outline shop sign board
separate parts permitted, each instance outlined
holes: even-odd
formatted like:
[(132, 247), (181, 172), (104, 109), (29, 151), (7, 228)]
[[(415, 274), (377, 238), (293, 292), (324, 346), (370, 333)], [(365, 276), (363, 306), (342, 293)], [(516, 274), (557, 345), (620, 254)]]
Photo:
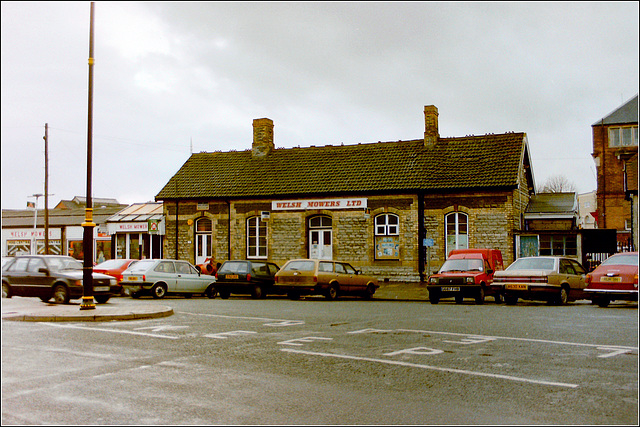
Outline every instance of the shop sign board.
[(342, 198), (340, 199), (323, 199), (301, 200), (272, 201), (272, 210), (303, 210), (326, 209), (367, 209), (367, 198)]

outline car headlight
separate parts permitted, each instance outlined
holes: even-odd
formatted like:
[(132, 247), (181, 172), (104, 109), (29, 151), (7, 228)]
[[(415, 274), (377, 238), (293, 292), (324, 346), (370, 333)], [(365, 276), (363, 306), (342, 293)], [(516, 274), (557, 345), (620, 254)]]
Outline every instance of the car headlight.
[(474, 284), (475, 282), (473, 277), (466, 277), (465, 279), (466, 283), (470, 284)]
[(430, 277), (429, 280), (430, 283), (433, 284), (437, 284), (438, 282), (438, 278), (434, 277)]
[(116, 286), (117, 284), (117, 280), (115, 278), (111, 278), (113, 279), (110, 279), (110, 286)]

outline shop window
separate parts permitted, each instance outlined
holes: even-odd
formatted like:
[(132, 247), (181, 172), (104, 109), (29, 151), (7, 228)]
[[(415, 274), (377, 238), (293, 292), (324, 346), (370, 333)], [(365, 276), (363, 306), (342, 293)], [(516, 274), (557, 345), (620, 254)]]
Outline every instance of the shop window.
[(450, 253), (451, 250), (458, 249), (468, 249), (468, 216), (461, 212), (453, 212), (445, 216), (446, 244), (446, 254)]
[(540, 235), (539, 239), (540, 243), (540, 255), (573, 256), (577, 255), (577, 240), (575, 236), (564, 236), (544, 235)]
[(374, 221), (375, 233), (375, 249), (376, 259), (400, 259), (399, 217), (394, 214), (382, 214), (375, 217)]
[(247, 219), (247, 258), (267, 258), (267, 223), (262, 220), (260, 216), (257, 216)]

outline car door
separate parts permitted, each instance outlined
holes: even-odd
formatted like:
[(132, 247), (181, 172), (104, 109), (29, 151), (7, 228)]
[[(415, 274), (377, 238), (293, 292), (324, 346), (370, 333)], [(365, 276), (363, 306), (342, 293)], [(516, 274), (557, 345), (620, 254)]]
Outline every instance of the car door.
[(351, 275), (347, 271), (344, 263), (335, 262), (335, 269), (337, 276), (337, 281), (339, 282), (341, 291), (346, 293), (351, 292), (352, 284)]
[(177, 281), (177, 276), (175, 266), (173, 261), (167, 261), (160, 261), (157, 266), (153, 270), (153, 275), (152, 280), (155, 282), (164, 282), (167, 286), (167, 292), (176, 292), (178, 291), (176, 283)]
[(3, 276), (8, 280), (11, 286), (13, 295), (18, 296), (29, 296), (29, 291), (30, 289), (28, 285), (27, 274), (26, 270), (28, 265), (29, 259), (28, 257), (18, 257), (7, 270), (3, 272)]
[(569, 284), (570, 288), (571, 297), (573, 298), (578, 291), (579, 291), (581, 286), (581, 282), (584, 283), (584, 279), (577, 273), (573, 264), (570, 259), (560, 259), (560, 270), (564, 277), (564, 281)]
[[(578, 262), (574, 260), (569, 260), (573, 267), (576, 274), (576, 278), (575, 279), (576, 283), (575, 288), (576, 295), (574, 296), (578, 299), (581, 299), (585, 297), (585, 293), (583, 291), (586, 286), (585, 280), (587, 272), (585, 268)], [(572, 291), (574, 290), (572, 287)]]
[(197, 270), (186, 261), (175, 261), (177, 279), (177, 292), (194, 293), (203, 293), (206, 289), (206, 280), (200, 276)]
[(364, 290), (366, 283), (361, 283), (360, 278), (355, 268), (347, 263), (343, 263), (343, 267), (344, 267), (348, 282), (348, 292), (359, 292)]
[(31, 258), (27, 267), (26, 281), (28, 282), (30, 296), (46, 297), (51, 295), (52, 289), (51, 287), (53, 280), (50, 274), (50, 269), (42, 258), (34, 257)]

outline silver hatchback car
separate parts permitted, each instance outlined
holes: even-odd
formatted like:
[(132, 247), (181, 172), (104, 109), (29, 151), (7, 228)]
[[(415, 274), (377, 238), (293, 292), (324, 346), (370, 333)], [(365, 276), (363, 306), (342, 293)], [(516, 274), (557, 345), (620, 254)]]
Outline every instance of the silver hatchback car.
[(186, 261), (165, 259), (150, 259), (146, 260), (140, 260), (123, 272), (121, 283), (125, 292), (134, 298), (149, 294), (155, 298), (162, 298), (168, 294), (179, 294), (189, 297), (195, 294), (203, 294), (210, 298), (215, 298), (216, 293), (215, 286), (216, 278), (210, 275), (202, 275), (193, 265)]

